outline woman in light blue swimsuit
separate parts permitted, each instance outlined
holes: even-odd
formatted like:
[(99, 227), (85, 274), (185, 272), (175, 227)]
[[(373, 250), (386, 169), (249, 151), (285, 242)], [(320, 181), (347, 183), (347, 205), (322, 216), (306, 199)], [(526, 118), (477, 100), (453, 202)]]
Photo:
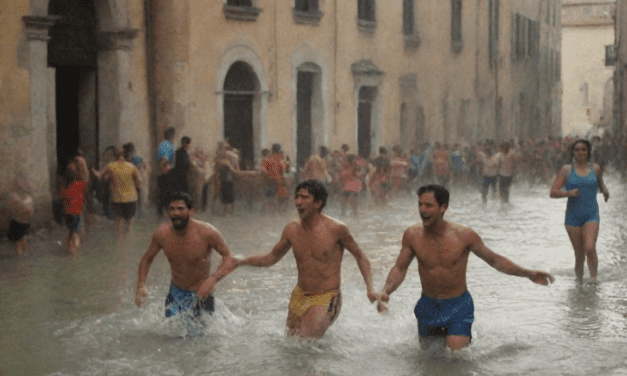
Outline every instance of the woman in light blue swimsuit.
[(609, 198), (609, 192), (603, 181), (600, 165), (589, 163), (591, 155), (591, 143), (586, 140), (577, 140), (572, 146), (573, 165), (564, 165), (559, 172), (551, 189), (550, 198), (557, 198), (568, 197), (566, 212), (565, 226), (575, 253), (575, 271), (576, 277), (579, 282), (583, 281), (584, 263), (587, 259), (591, 282), (596, 282), (597, 276), (598, 260), (596, 250), (596, 243), (599, 230), (599, 210), (596, 195), (600, 188), (606, 202)]

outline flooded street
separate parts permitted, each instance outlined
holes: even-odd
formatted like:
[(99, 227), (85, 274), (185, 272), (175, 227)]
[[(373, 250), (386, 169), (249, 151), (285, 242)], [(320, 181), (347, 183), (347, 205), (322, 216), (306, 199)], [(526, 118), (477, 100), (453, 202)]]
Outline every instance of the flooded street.
[[(471, 347), (451, 355), (420, 350), (413, 310), (421, 290), (415, 260), (402, 286), (391, 297), (388, 314), (381, 317), (367, 299), (363, 281), (353, 257), (346, 252), (343, 265), (343, 306), (341, 315), (322, 340), (307, 344), (283, 338), (289, 296), (296, 282), (296, 267), (291, 253), (272, 268), (242, 267), (221, 281), (216, 288), (216, 314), (207, 318), (202, 337), (184, 338), (185, 324), (164, 319), (164, 300), (170, 284), (169, 266), (162, 252), (155, 260), (148, 276), (149, 302), (143, 310), (133, 304), (138, 264), (156, 226), (152, 208), (145, 210), (125, 248), (116, 250), (114, 226), (102, 218), (89, 234), (77, 257), (68, 257), (57, 243), (64, 232), (59, 228), (47, 241), (43, 235), (31, 235), (29, 254), (22, 258), (13, 257), (10, 242), (0, 242), (0, 375), (435, 375), (627, 375), (627, 329), (627, 191), (612, 175), (605, 178), (612, 197), (607, 204), (598, 196), (602, 222), (597, 247), (599, 258), (599, 284), (575, 283), (573, 251), (563, 225), (566, 199), (549, 199), (549, 186), (514, 185), (508, 206), (490, 196), (487, 205), (481, 205), (480, 193), (452, 190), (450, 206), (444, 218), (469, 225), (479, 233), (488, 247), (525, 267), (545, 270), (556, 276), (555, 284), (546, 287), (498, 272), (472, 254), (468, 266), (468, 288), (474, 299), (475, 317)], [(416, 195), (394, 199), (383, 209), (364, 205), (358, 218), (340, 216), (339, 203), (330, 202), (324, 214), (344, 220), (372, 263), (374, 285), (380, 289), (398, 254), (403, 231), (418, 220)], [(239, 209), (234, 217), (218, 217), (202, 212), (195, 217), (210, 222), (220, 230), (236, 255), (243, 256), (270, 251), (293, 212), (271, 215)], [(214, 256), (213, 269), (220, 261)]]

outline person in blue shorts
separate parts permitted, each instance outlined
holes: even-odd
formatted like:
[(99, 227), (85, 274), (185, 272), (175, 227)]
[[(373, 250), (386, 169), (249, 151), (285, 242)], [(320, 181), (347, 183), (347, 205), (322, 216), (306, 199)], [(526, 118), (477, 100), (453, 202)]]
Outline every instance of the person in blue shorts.
[[(171, 267), (171, 281), (170, 290), (165, 301), (165, 316), (170, 317), (187, 312), (198, 318), (202, 311), (213, 313), (214, 309), (214, 299), (212, 295), (217, 282), (236, 268), (236, 261), (233, 257), (230, 249), (217, 229), (208, 223), (199, 221), (191, 218), (194, 212), (193, 202), (189, 194), (182, 192), (175, 192), (168, 197), (168, 213), (172, 222), (160, 225), (154, 234), (149, 247), (140, 262), (138, 270), (138, 279), (135, 300), (138, 307), (145, 305), (148, 293), (145, 283), (151, 264), (159, 252), (163, 249)], [(210, 272), (212, 255), (214, 250), (222, 257), (221, 263), (213, 273)]]
[(589, 141), (581, 139), (573, 143), (571, 151), (573, 163), (563, 166), (557, 175), (550, 192), (550, 198), (568, 198), (565, 220), (565, 226), (575, 253), (575, 274), (578, 282), (583, 282), (584, 263), (587, 259), (590, 276), (590, 282), (595, 283), (597, 279), (598, 261), (596, 250), (596, 242), (599, 231), (600, 215), (596, 196), (600, 188), (606, 202), (609, 198), (609, 192), (603, 181), (602, 168), (597, 164), (593, 164), (589, 162), (591, 156), (592, 147)]
[(418, 321), (418, 332), (422, 348), (429, 348), (433, 342), (444, 342), (446, 346), (452, 350), (459, 350), (469, 345), (472, 337), (471, 328), (474, 318), (474, 304), (466, 283), (466, 275), (468, 259), (471, 252), (478, 256), (498, 271), (515, 276), (526, 277), (535, 283), (545, 285), (553, 282), (554, 278), (547, 272), (525, 269), (506, 258), (490, 250), (475, 231), (466, 226), (444, 220), (444, 213), (448, 207), (449, 193), (442, 185), (426, 185), (418, 190), (418, 207), (422, 222), (409, 227), (403, 235), (401, 251), (381, 291), (377, 308), (382, 314), (387, 308), (385, 303), (389, 301), (389, 295), (399, 287), (405, 278), (408, 268), (414, 258), (418, 259), (418, 268), (422, 289), (422, 295), (413, 311)]

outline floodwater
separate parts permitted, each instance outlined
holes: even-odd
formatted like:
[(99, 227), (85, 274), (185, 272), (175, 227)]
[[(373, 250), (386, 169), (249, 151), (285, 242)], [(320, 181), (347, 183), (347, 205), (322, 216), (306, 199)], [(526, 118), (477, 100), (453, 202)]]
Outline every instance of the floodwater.
[[(168, 263), (162, 253), (155, 259), (148, 278), (149, 304), (142, 310), (134, 305), (137, 266), (157, 223), (144, 212), (125, 248), (116, 250), (113, 225), (101, 218), (76, 257), (67, 256), (57, 243), (63, 233), (59, 228), (51, 234), (32, 235), (30, 254), (20, 259), (13, 257), (11, 245), (5, 241), (0, 244), (0, 375), (627, 375), (627, 224), (627, 190), (610, 176), (606, 178), (612, 197), (607, 204), (600, 199), (601, 229), (597, 245), (600, 263), (598, 285), (575, 283), (573, 253), (563, 226), (566, 199), (548, 199), (549, 186), (513, 186), (510, 206), (492, 199), (482, 206), (479, 193), (454, 190), (446, 218), (473, 226), (490, 248), (524, 266), (551, 272), (557, 280), (548, 287), (536, 285), (528, 280), (499, 273), (472, 254), (468, 269), (468, 284), (476, 308), (472, 346), (454, 354), (420, 349), (413, 309), (421, 291), (416, 262), (412, 264), (403, 285), (392, 295), (387, 316), (380, 316), (366, 298), (364, 283), (354, 260), (347, 252), (343, 265), (344, 304), (338, 320), (320, 341), (305, 342), (284, 338), (284, 326), (289, 295), (296, 281), (296, 269), (291, 252), (273, 268), (240, 268), (220, 282), (216, 290), (216, 314), (203, 318), (207, 327), (190, 327), (181, 321), (164, 319), (163, 304), (170, 283)], [(393, 200), (384, 208), (364, 207), (359, 218), (342, 217), (371, 261), (376, 290), (380, 289), (398, 254), (403, 230), (418, 220), (416, 195)], [(202, 212), (196, 217), (212, 222), (223, 234), (237, 256), (270, 251), (293, 212), (268, 216), (239, 209), (235, 217), (217, 217)], [(324, 213), (339, 218), (339, 206), (331, 201)]]

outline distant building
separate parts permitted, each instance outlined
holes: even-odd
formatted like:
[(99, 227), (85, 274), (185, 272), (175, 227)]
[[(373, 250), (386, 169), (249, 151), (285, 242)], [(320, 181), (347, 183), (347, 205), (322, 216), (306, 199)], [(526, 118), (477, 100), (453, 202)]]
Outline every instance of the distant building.
[[(404, 0), (389, 2), (370, 0), (224, 0), (220, 3), (183, 0), (17, 0), (0, 3), (0, 21), (4, 27), (0, 47), (0, 101), (11, 106), (0, 106), (0, 137), (2, 141), (0, 174), (11, 177), (20, 166), (27, 165), (38, 186), (42, 206), (49, 200), (55, 169), (76, 146), (85, 149), (88, 161), (94, 164), (105, 147), (131, 141), (150, 163), (165, 129), (172, 126), (211, 153), (220, 139), (228, 138), (252, 166), (263, 148), (278, 141), (299, 167), (322, 144), (336, 150), (343, 142), (365, 158), (374, 154), (378, 147), (400, 144), (406, 149), (423, 141), (452, 143), (559, 135), (561, 131), (561, 87), (560, 76), (561, 27), (560, 0)], [(8, 188), (0, 185), (0, 196)]]
[(613, 132), (617, 135), (627, 136), (627, 35), (627, 2), (624, 0), (618, 0), (616, 4), (615, 28), (616, 32), (615, 42), (611, 45), (607, 47), (608, 51), (607, 64), (615, 65), (616, 71), (614, 78), (615, 87), (613, 104), (614, 104)]
[(563, 0), (562, 7), (562, 42), (563, 50), (562, 73), (564, 85), (563, 100), (563, 129), (566, 134), (571, 133), (578, 134), (583, 137), (587, 134), (595, 135), (612, 126), (612, 101), (614, 64), (606, 64), (606, 45), (613, 45), (615, 36), (613, 17), (616, 3), (612, 1), (594, 0)]

